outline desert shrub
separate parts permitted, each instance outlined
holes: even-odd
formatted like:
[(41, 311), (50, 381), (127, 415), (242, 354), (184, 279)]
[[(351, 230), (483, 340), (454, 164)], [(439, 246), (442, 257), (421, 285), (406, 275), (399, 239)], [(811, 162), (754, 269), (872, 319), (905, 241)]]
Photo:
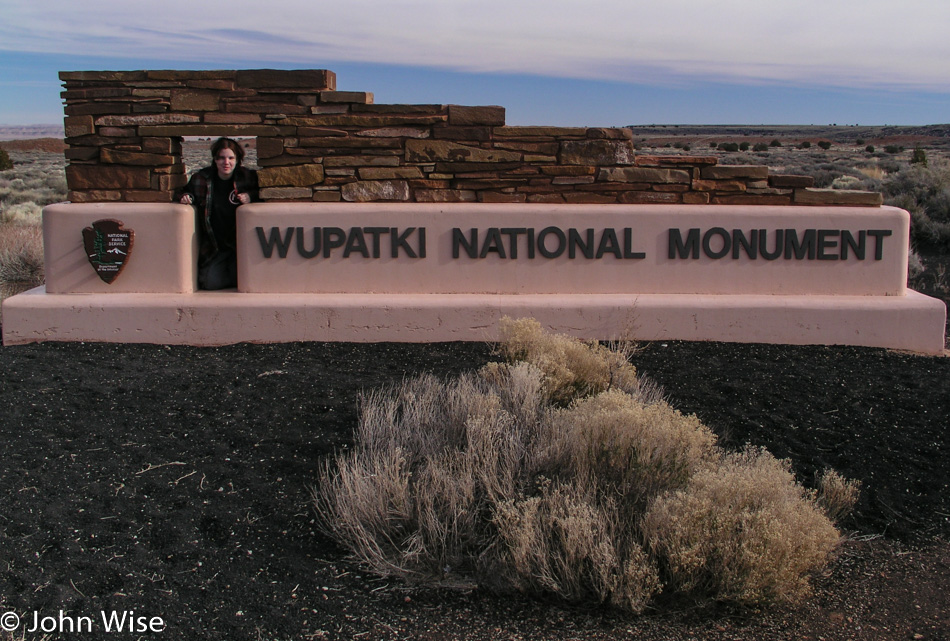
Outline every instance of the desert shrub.
[(712, 148), (714, 149), (718, 147), (718, 143), (711, 141), (709, 144), (710, 148)]
[(769, 149), (769, 145), (763, 142), (764, 143), (756, 143), (753, 147), (753, 151), (758, 152), (767, 152)]
[(911, 164), (920, 164), (926, 167), (928, 164), (927, 156), (925, 150), (918, 145), (915, 148), (912, 154), (911, 160)]
[(750, 147), (750, 143), (746, 141), (743, 141), (743, 142), (739, 144), (739, 150), (742, 151), (748, 151)]
[(0, 149), (0, 171), (4, 171), (8, 170), (13, 169), (14, 165), (7, 151), (1, 148)]
[(926, 267), (917, 251), (912, 246), (908, 251), (908, 285), (915, 288), (922, 279), (926, 271)]
[(839, 534), (817, 503), (815, 496), (796, 483), (786, 461), (777, 460), (764, 450), (752, 448), (741, 453), (726, 455), (719, 466), (699, 471), (686, 489), (676, 491), (658, 499), (645, 516), (642, 528), (651, 551), (664, 559), (664, 572), (669, 583), (684, 591), (710, 594), (717, 598), (750, 604), (797, 600), (808, 592), (808, 575), (824, 565), (839, 542)]
[(875, 148), (874, 145), (867, 145), (867, 147), (865, 149), (866, 152), (869, 153), (873, 154), (875, 152)]
[(829, 150), (833, 144), (829, 141), (823, 140), (817, 143), (817, 144), (820, 148), (824, 150)]
[(906, 209), (911, 214), (911, 233), (913, 242), (943, 245), (950, 244), (950, 161), (935, 161), (927, 166), (920, 164), (905, 165), (897, 171), (886, 176), (881, 185), (885, 198), (885, 203)]
[(632, 394), (639, 395), (642, 387), (634, 366), (627, 359), (634, 347), (631, 343), (620, 343), (611, 348), (597, 342), (584, 342), (565, 335), (545, 332), (537, 321), (530, 318), (515, 320), (505, 318), (500, 323), (501, 340), (497, 351), (508, 361), (524, 361), (532, 364), (543, 372), (545, 390), (548, 400), (557, 405), (566, 406), (575, 399), (604, 391), (610, 388), (617, 388)]
[(28, 225), (4, 223), (0, 225), (0, 299), (8, 297), (42, 284), (45, 279), (42, 229), (36, 225)]
[(637, 541), (631, 537), (629, 524), (617, 518), (615, 511), (596, 509), (594, 498), (570, 486), (545, 484), (538, 495), (503, 503), (496, 509), (495, 522), (498, 527), (502, 552), (492, 579), (495, 584), (524, 593), (550, 593), (574, 603), (606, 603), (627, 611), (641, 612), (660, 588), (657, 568)]
[(860, 493), (860, 481), (845, 478), (833, 469), (827, 469), (818, 477), (818, 492), (816, 496), (816, 503), (831, 521), (837, 522), (850, 513), (858, 500)]
[(691, 145), (689, 144), (684, 144), (682, 148), (683, 148), (684, 151), (691, 151)]
[(0, 204), (0, 224), (5, 224), (10, 223), (24, 225), (38, 225), (41, 223), (42, 211), (41, 207), (33, 202), (26, 202), (10, 205)]
[(811, 145), (810, 141), (802, 141), (798, 146), (799, 149), (808, 149), (812, 146)]
[(738, 152), (740, 147), (738, 143), (730, 142), (720, 143), (717, 148), (722, 151), (731, 152)]
[(777, 139), (773, 139), (769, 144), (770, 147), (782, 147), (782, 142)]
[(716, 437), (694, 416), (685, 416), (671, 407), (625, 363), (628, 351), (542, 332), (536, 320), (504, 320), (500, 353), (507, 361), (490, 363), (477, 372), (442, 382), (428, 375), (362, 395), (355, 448), (326, 463), (313, 496), (324, 528), (376, 573), (447, 585), (480, 585), (498, 592), (556, 596), (570, 602), (608, 604), (631, 612), (641, 612), (661, 589), (703, 591), (720, 598), (751, 604), (793, 598), (805, 592), (808, 575), (826, 563), (839, 535), (822, 509), (836, 511), (847, 503), (849, 482), (829, 474), (822, 500), (796, 483), (787, 466), (761, 450), (726, 455), (716, 444)]
[(839, 176), (833, 179), (830, 184), (832, 189), (847, 190), (856, 190), (863, 189), (864, 184), (861, 178), (854, 176), (846, 175), (844, 176)]
[(886, 145), (884, 148), (885, 152), (889, 154), (896, 154), (900, 153), (904, 151), (904, 147), (897, 145)]

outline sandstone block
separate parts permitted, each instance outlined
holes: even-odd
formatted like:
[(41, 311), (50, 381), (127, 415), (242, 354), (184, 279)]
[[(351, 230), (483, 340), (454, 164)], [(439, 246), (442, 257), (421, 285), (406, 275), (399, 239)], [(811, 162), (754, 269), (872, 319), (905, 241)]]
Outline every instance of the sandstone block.
[(407, 140), (406, 145), (406, 162), (431, 162), (436, 161), (478, 163), (499, 163), (521, 161), (521, 153), (501, 150), (484, 149), (447, 141), (425, 140)]
[(578, 204), (609, 204), (617, 202), (617, 195), (605, 194), (594, 192), (569, 192), (563, 194), (564, 199), (569, 203)]
[(120, 127), (127, 126), (158, 125), (175, 124), (196, 123), (200, 123), (200, 118), (196, 115), (168, 113), (166, 114), (117, 115), (109, 115), (98, 117), (94, 123), (98, 126), (116, 126)]
[(566, 202), (566, 201), (563, 195), (558, 193), (549, 193), (545, 194), (531, 194), (527, 196), (527, 202), (534, 203), (556, 204)]
[(640, 166), (651, 167), (695, 165), (697, 166), (706, 165), (716, 165), (718, 162), (718, 158), (714, 156), (670, 156), (648, 155), (637, 155), (635, 165)]
[(547, 166), (539, 168), (542, 174), (554, 176), (593, 176), (596, 172), (596, 167), (592, 166), (574, 165), (569, 166)]
[(535, 126), (503, 126), (505, 127), (495, 127), (494, 132), (495, 137), (513, 137), (517, 138), (546, 137), (569, 137), (586, 138), (587, 134), (587, 128), (581, 127), (557, 127)]
[(346, 130), (322, 127), (298, 127), (297, 132), (298, 136), (303, 137), (319, 138), (342, 137), (348, 136), (348, 132)]
[(635, 155), (631, 141), (597, 140), (586, 140), (570, 140), (560, 142), (560, 163), (566, 165), (595, 165), (599, 166), (622, 165), (634, 165)]
[(320, 102), (325, 103), (349, 103), (372, 104), (374, 100), (374, 95), (370, 92), (336, 91), (322, 91), (318, 94)]
[(697, 191), (715, 191), (738, 192), (743, 192), (747, 190), (747, 184), (740, 180), (694, 180), (692, 183), (692, 188)]
[(316, 202), (339, 202), (342, 198), (340, 191), (313, 191), (312, 200)]
[(105, 147), (100, 150), (100, 162), (112, 164), (148, 166), (171, 165), (175, 164), (175, 157), (171, 155), (155, 154), (143, 152), (129, 151), (107, 148), (109, 147)]
[(213, 90), (220, 91), (233, 91), (235, 88), (235, 82), (230, 79), (191, 79), (185, 81), (185, 85), (192, 88)]
[(795, 189), (794, 194), (794, 204), (815, 205), (844, 205), (878, 207), (883, 204), (883, 197), (882, 193), (852, 190), (816, 189), (805, 188), (807, 189)]
[(116, 102), (106, 103), (94, 102), (72, 105), (68, 105), (63, 109), (66, 116), (81, 115), (122, 114), (126, 114), (131, 113), (131, 103), (125, 102)]
[(357, 112), (384, 114), (411, 114), (440, 115), (447, 116), (447, 106), (438, 104), (417, 104), (413, 105), (403, 104), (351, 104), (352, 111)]
[(277, 136), (284, 134), (284, 129), (278, 126), (260, 125), (243, 125), (233, 124), (229, 125), (213, 124), (174, 124), (172, 125), (148, 125), (139, 127), (139, 134), (143, 136), (232, 136)]
[(432, 128), (432, 137), (438, 139), (476, 141), (483, 142), (492, 140), (491, 127), (461, 126), (447, 125), (449, 126), (437, 126)]
[(269, 187), (260, 189), (260, 196), (262, 200), (292, 200), (311, 199), (313, 195), (313, 190), (306, 187)]
[(555, 156), (560, 148), (558, 142), (532, 142), (510, 141), (493, 141), (494, 148), (534, 154), (539, 154), (547, 156)]
[(61, 92), (61, 97), (67, 101), (90, 100), (97, 100), (105, 98), (120, 98), (136, 94), (132, 89), (125, 87), (92, 87), (90, 88), (72, 88), (67, 91)]
[(283, 113), (282, 115), (291, 114), (301, 115), (309, 113), (310, 107), (300, 105), (284, 104), (276, 105), (272, 102), (250, 101), (225, 101), (224, 108), (227, 113), (259, 114), (263, 116), (267, 114), (273, 114), (278, 106)]
[(64, 155), (67, 160), (74, 160), (81, 161), (98, 159), (99, 153), (99, 147), (70, 147), (65, 150)]
[(67, 196), (70, 202), (78, 203), (97, 202), (107, 202), (120, 201), (122, 198), (122, 192), (117, 190), (82, 190), (80, 191), (69, 191)]
[(627, 204), (673, 204), (680, 203), (683, 195), (676, 193), (645, 191), (628, 191), (620, 193), (617, 201)]
[(307, 164), (263, 168), (258, 171), (259, 182), (261, 187), (276, 187), (280, 186), (303, 187), (309, 187), (323, 182), (325, 177), (323, 165)]
[(687, 192), (682, 195), (682, 202), (685, 204), (709, 204), (711, 196), (708, 192)]
[(173, 90), (171, 97), (171, 109), (174, 111), (218, 111), (220, 106), (220, 94), (216, 93), (185, 90)]
[(175, 81), (183, 83), (192, 80), (217, 79), (233, 79), (237, 72), (233, 70), (148, 70), (147, 74), (148, 80), (163, 81)]
[(133, 127), (102, 127), (98, 130), (100, 135), (110, 137), (129, 138), (133, 138), (137, 137), (137, 129)]
[(432, 190), (424, 189), (414, 190), (414, 194), (416, 202), (474, 202), (478, 199), (475, 191), (458, 189)]
[(479, 202), (490, 203), (523, 203), (527, 201), (527, 195), (523, 193), (512, 193), (486, 190), (477, 192)]
[(92, 115), (84, 115), (82, 116), (71, 116), (64, 119), (65, 134), (66, 138), (94, 134), (96, 133), (94, 121)]
[(257, 150), (258, 158), (271, 158), (279, 156), (284, 152), (284, 141), (279, 138), (262, 138), (257, 139)]
[(66, 167), (67, 186), (72, 190), (150, 189), (151, 185), (150, 170), (146, 167), (138, 167), (95, 165), (81, 165), (71, 164)]
[(386, 156), (364, 155), (356, 156), (340, 156), (328, 157), (324, 159), (323, 163), (325, 167), (359, 167), (364, 166), (387, 167), (395, 167), (400, 165), (400, 160), (398, 157)]
[(58, 78), (63, 81), (74, 82), (102, 81), (109, 82), (128, 82), (147, 79), (147, 73), (144, 71), (75, 71), (69, 72), (61, 71)]
[(234, 73), (237, 87), (261, 89), (266, 88), (298, 88), (304, 91), (327, 90), (336, 90), (336, 75), (333, 71), (325, 70), (283, 70), (260, 69), (256, 70), (240, 70)]
[(590, 184), (594, 182), (594, 176), (558, 176), (553, 178), (552, 184), (557, 185), (567, 185)]
[(430, 129), (421, 127), (384, 127), (355, 132), (355, 136), (364, 137), (403, 138), (410, 138), (421, 139), (430, 137)]
[(363, 167), (358, 170), (359, 177), (363, 180), (382, 180), (405, 179), (420, 179), (424, 177), (423, 172), (417, 167), (414, 166), (410, 167), (395, 167), (391, 168), (383, 167)]
[(814, 177), (809, 176), (783, 175), (770, 175), (768, 179), (769, 185), (776, 188), (810, 188), (814, 186)]
[(448, 120), (450, 125), (467, 126), (477, 125), (496, 126), (503, 126), (505, 123), (505, 108), (501, 106), (472, 106), (448, 105)]
[(258, 124), (262, 122), (262, 118), (260, 114), (256, 114), (250, 113), (246, 114), (242, 113), (222, 113), (208, 113), (204, 115), (204, 123), (211, 123), (240, 124)]
[(344, 200), (350, 202), (393, 201), (408, 201), (410, 197), (410, 192), (407, 181), (363, 181), (344, 184), (341, 189), (341, 193)]
[(689, 170), (664, 168), (638, 167), (619, 167), (617, 168), (605, 168), (600, 170), (597, 177), (598, 181), (605, 182), (651, 183), (673, 183), (688, 184), (692, 180)]
[(133, 96), (147, 98), (171, 98), (171, 89), (163, 88), (165, 89), (157, 88), (136, 88), (131, 90)]
[(632, 140), (633, 138), (632, 130), (625, 128), (588, 128), (586, 135), (588, 139), (594, 139)]
[(741, 178), (763, 180), (768, 178), (768, 166), (721, 165), (716, 166), (702, 167), (700, 174), (702, 179), (717, 180), (725, 180)]
[(712, 195), (710, 204), (736, 205), (779, 205), (783, 206), (792, 204), (791, 200), (791, 196), (773, 196), (742, 194), (734, 195)]

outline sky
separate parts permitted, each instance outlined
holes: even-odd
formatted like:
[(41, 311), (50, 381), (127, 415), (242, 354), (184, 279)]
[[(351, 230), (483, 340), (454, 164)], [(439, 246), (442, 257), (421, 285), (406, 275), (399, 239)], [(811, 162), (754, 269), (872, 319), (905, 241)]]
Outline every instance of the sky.
[(0, 0), (0, 125), (60, 124), (63, 117), (58, 71), (160, 69), (331, 69), (337, 73), (338, 90), (374, 92), (376, 103), (428, 103), (505, 106), (509, 125), (615, 126), (659, 124), (807, 124), (914, 125), (950, 123), (950, 3), (945, 0), (336, 0), (267, 0), (256, 4), (214, 0)]

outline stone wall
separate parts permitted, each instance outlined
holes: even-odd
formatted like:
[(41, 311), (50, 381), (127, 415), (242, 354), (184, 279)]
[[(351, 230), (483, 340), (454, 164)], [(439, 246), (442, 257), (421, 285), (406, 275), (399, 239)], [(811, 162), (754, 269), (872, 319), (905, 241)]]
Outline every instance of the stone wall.
[(256, 136), (263, 201), (354, 201), (729, 204), (879, 206), (883, 200), (878, 193), (814, 189), (810, 177), (770, 174), (766, 166), (719, 166), (715, 157), (636, 155), (629, 129), (607, 128), (506, 126), (504, 107), (444, 105), (376, 105), (372, 93), (336, 91), (336, 75), (328, 70), (259, 70), (193, 71), (155, 70), (60, 72), (64, 85), (67, 176), (70, 201), (170, 202), (173, 192), (187, 182), (181, 157), (183, 136)]

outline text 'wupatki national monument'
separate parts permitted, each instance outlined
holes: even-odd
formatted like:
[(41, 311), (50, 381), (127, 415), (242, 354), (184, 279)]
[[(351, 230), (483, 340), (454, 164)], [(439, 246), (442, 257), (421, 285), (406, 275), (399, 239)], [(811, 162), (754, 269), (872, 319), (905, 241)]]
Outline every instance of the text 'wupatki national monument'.
[[(324, 70), (165, 71), (63, 72), (69, 201), (43, 210), (47, 284), (3, 302), (3, 340), (7, 344), (47, 340), (220, 344), (247, 341), (415, 341), (492, 340), (499, 317), (533, 316), (552, 329), (583, 337), (869, 345), (942, 353), (946, 306), (906, 288), (909, 217), (903, 210), (884, 206), (878, 193), (814, 189), (809, 177), (771, 174), (766, 166), (720, 166), (715, 157), (637, 155), (626, 128), (507, 127), (502, 106), (376, 105), (368, 92), (336, 91), (335, 73)], [(198, 291), (195, 210), (173, 201), (173, 193), (187, 183), (181, 141), (186, 136), (256, 137), (261, 201), (239, 207), (237, 215), (238, 284), (236, 290)]]

